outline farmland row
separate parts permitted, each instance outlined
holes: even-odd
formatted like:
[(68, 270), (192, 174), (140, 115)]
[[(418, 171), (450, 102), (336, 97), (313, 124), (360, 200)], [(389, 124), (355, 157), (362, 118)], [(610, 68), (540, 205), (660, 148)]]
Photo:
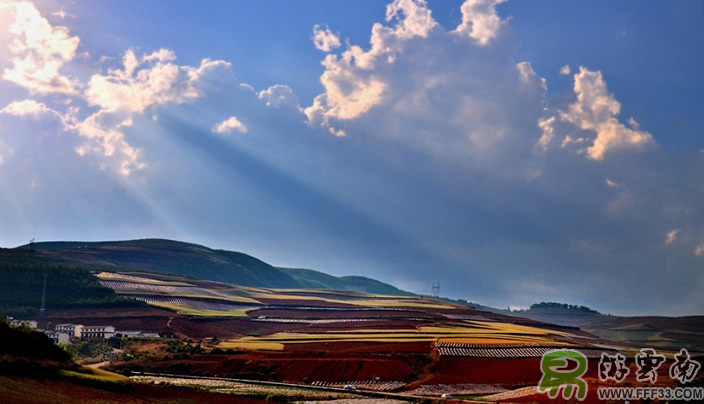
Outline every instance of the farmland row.
[(147, 278), (117, 273), (109, 272), (101, 272), (96, 275), (100, 280), (107, 279), (125, 281), (140, 282), (159, 283), (162, 281), (159, 281)]
[(356, 388), (362, 388), (367, 390), (382, 391), (393, 391), (398, 390), (406, 386), (405, 382), (397, 381), (364, 380), (359, 381), (333, 382), (316, 381), (311, 384), (314, 386), (341, 388), (348, 386), (353, 386)]
[(447, 393), (457, 395), (470, 395), (493, 394), (507, 391), (506, 387), (498, 384), (486, 384), (464, 383), (462, 384), (443, 384), (423, 385), (416, 389), (409, 392), (415, 395), (426, 395), (439, 396), (442, 394)]
[(246, 307), (236, 304), (230, 304), (226, 302), (218, 303), (212, 302), (208, 302), (200, 300), (174, 297), (175, 298), (148, 296), (135, 296), (134, 298), (138, 300), (143, 301), (149, 304), (191, 307), (197, 309), (205, 310), (226, 311), (242, 309), (248, 309), (255, 308), (254, 306), (250, 307)]
[(172, 286), (158, 285), (120, 281), (115, 281), (101, 280), (100, 282), (102, 286), (110, 288), (118, 292), (125, 292), (129, 291), (163, 293), (179, 294), (202, 295), (218, 297), (223, 297), (223, 295), (203, 288), (191, 286)]
[[(547, 352), (566, 347), (524, 346), (500, 347), (494, 346), (490, 348), (486, 347), (477, 347), (473, 344), (441, 343), (435, 343), (438, 349), (438, 353), (442, 356), (467, 357), (488, 358), (537, 358), (541, 357)], [(573, 348), (578, 350), (589, 358), (599, 358), (604, 350), (585, 348)]]
[[(389, 322), (389, 319), (383, 318), (342, 318), (320, 319), (304, 319), (282, 318), (271, 318), (267, 317), (265, 318), (256, 318), (251, 320), (256, 321), (264, 322), (285, 323), (315, 324), (326, 324), (368, 322)], [(414, 320), (419, 321), (426, 321), (423, 319), (404, 319), (404, 321)]]

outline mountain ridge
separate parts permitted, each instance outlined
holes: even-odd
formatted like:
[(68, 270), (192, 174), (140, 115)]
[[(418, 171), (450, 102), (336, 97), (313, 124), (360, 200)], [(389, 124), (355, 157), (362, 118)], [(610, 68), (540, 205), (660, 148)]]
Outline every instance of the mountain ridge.
[(276, 267), (246, 253), (219, 249), (214, 249), (198, 244), (157, 238), (131, 240), (83, 242), (79, 241), (56, 241), (38, 242), (20, 246), (15, 249), (30, 249), (42, 256), (86, 264), (93, 264), (105, 267), (113, 267), (118, 271), (128, 269), (173, 274), (245, 286), (277, 288), (303, 288), (336, 289), (388, 295), (414, 295), (381, 281), (356, 275), (338, 277), (310, 269)]

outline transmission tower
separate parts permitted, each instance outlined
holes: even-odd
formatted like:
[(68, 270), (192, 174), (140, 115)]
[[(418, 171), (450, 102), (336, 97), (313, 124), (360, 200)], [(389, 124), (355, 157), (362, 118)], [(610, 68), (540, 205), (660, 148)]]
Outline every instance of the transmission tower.
[(41, 302), (41, 306), (39, 310), (40, 315), (44, 317), (46, 310), (45, 304), (46, 298), (46, 291), (47, 273), (44, 273), (43, 289), (42, 294)]
[(439, 297), (440, 285), (439, 283), (435, 284), (432, 284), (432, 295), (434, 298), (438, 298)]

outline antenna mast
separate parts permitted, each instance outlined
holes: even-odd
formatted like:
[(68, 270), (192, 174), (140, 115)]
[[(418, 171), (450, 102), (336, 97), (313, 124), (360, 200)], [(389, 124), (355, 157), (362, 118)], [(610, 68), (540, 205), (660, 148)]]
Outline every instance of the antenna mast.
[(438, 284), (432, 284), (432, 295), (434, 298), (438, 298), (439, 297), (440, 283), (436, 283)]

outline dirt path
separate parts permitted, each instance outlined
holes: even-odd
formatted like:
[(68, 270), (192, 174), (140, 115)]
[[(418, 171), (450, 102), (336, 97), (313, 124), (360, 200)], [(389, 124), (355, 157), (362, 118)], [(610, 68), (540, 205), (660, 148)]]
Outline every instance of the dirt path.
[(433, 368), (438, 362), (440, 358), (439, 351), (435, 345), (435, 343), (433, 343), (430, 354), (432, 358), (431, 362), (423, 367), (419, 375), (419, 379), (409, 384), (409, 390), (413, 390), (417, 388), (421, 385), (433, 379), (434, 377), (432, 370)]
[(104, 361), (102, 362), (96, 363), (88, 365), (85, 365), (85, 367), (92, 368), (101, 368), (106, 366), (110, 364), (112, 362), (108, 361)]

